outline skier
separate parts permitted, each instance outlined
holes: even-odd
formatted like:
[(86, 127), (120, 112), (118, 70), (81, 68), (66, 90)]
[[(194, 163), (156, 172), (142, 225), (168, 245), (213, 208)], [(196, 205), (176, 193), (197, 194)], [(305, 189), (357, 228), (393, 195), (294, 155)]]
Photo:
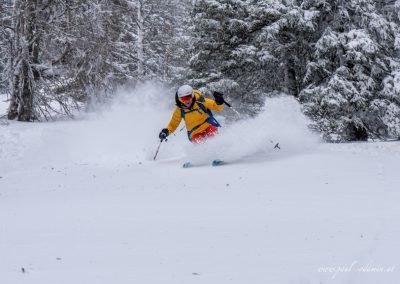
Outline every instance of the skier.
[(168, 135), (174, 132), (179, 125), (182, 119), (184, 119), (188, 135), (189, 140), (194, 143), (202, 143), (207, 139), (214, 136), (218, 133), (218, 128), (220, 125), (213, 115), (211, 110), (222, 111), (224, 107), (224, 101), (223, 94), (216, 92), (213, 93), (215, 100), (204, 98), (199, 90), (194, 89), (188, 85), (183, 85), (178, 90), (175, 96), (176, 106), (172, 117), (167, 127), (161, 130), (159, 137), (162, 141), (169, 136)]

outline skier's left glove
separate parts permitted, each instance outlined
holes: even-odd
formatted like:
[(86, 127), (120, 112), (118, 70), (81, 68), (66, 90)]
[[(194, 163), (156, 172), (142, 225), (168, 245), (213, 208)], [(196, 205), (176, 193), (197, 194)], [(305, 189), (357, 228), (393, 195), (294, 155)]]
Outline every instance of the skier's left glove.
[(218, 92), (214, 92), (213, 95), (215, 99), (216, 104), (218, 105), (222, 105), (224, 102), (223, 94)]
[(159, 138), (162, 140), (166, 139), (169, 134), (169, 131), (166, 127), (164, 130), (163, 128), (159, 135)]

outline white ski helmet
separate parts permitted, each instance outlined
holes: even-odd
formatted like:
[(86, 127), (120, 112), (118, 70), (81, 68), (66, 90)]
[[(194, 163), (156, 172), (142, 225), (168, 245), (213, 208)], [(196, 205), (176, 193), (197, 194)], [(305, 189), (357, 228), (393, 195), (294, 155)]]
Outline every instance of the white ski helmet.
[(178, 98), (180, 98), (191, 95), (193, 98), (194, 94), (193, 89), (191, 86), (187, 85), (184, 85), (180, 87), (177, 92)]

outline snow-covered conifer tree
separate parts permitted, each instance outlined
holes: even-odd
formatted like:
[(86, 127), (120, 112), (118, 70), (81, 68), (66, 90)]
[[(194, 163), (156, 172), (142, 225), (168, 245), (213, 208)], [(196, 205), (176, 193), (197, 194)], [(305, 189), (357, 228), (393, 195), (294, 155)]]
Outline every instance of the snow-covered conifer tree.
[(273, 0), (251, 1), (233, 1), (228, 0), (214, 1), (203, 0), (198, 2), (195, 9), (196, 15), (196, 27), (199, 39), (195, 49), (192, 67), (196, 74), (209, 84), (218, 86), (227, 81), (229, 87), (228, 92), (241, 97), (241, 102), (252, 102), (256, 107), (262, 105), (265, 95), (275, 91), (285, 91), (297, 96), (302, 87), (301, 80), (302, 75), (305, 71), (305, 63), (310, 52), (309, 42), (315, 31), (313, 21), (315, 14), (305, 12), (299, 7), (285, 1)]
[(388, 21), (378, 10), (375, 1), (369, 0), (340, 1), (324, 1), (324, 5), (317, 5), (311, 1), (304, 2), (303, 9), (311, 11), (318, 11), (320, 22), (320, 29), (322, 34), (315, 44), (315, 48), (307, 65), (307, 72), (303, 80), (307, 85), (301, 93), (300, 98), (306, 112), (315, 122), (314, 127), (323, 132), (328, 140), (336, 141), (351, 140), (364, 140), (369, 137), (376, 138), (399, 138), (400, 108), (399, 96), (396, 92), (396, 83), (399, 66), (396, 41), (399, 34), (399, 28), (397, 24)]
[(210, 0), (201, 0), (196, 2), (194, 10), (194, 20), (196, 40), (194, 43), (193, 54), (191, 61), (192, 74), (194, 84), (199, 86), (206, 85), (212, 90), (219, 90), (226, 93), (229, 98), (240, 98), (243, 107), (247, 104), (247, 108), (254, 111), (260, 104), (258, 97), (253, 95), (259, 91), (256, 84), (258, 73), (261, 64), (257, 57), (258, 51), (252, 41), (252, 26), (249, 19), (248, 3), (243, 1), (225, 0), (212, 1)]
[(274, 91), (283, 91), (298, 97), (303, 104), (305, 112), (314, 120), (313, 127), (324, 133), (326, 138), (333, 141), (364, 139), (369, 137), (390, 138), (399, 137), (399, 105), (397, 91), (399, 55), (399, 40), (398, 1), (353, 0), (349, 1), (319, 0), (290, 1), (274, 0), (248, 1), (218, 0), (199, 0), (195, 8), (196, 21), (195, 25), (198, 38), (192, 63), (195, 78), (200, 82), (219, 86), (223, 82), (228, 82), (229, 93), (240, 96), (243, 103), (251, 98), (257, 105), (261, 104), (263, 96)]

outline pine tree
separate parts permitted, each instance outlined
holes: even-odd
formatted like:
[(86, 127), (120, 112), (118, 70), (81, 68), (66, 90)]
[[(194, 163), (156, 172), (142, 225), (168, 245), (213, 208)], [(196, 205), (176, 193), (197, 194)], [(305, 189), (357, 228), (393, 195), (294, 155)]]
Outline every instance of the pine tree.
[[(282, 91), (298, 97), (304, 108), (305, 113), (314, 121), (312, 127), (322, 132), (327, 140), (335, 141), (352, 140), (364, 140), (368, 138), (395, 138), (399, 136), (398, 68), (399, 64), (399, 34), (398, 17), (399, 1), (352, 0), (348, 1), (322, 0), (289, 1), (277, 0), (243, 1), (225, 0), (200, 0), (196, 6), (196, 30), (199, 40), (195, 46), (192, 68), (197, 82), (221, 88), (224, 81), (228, 93), (240, 98), (242, 102), (252, 101), (259, 107), (265, 96)], [(255, 109), (246, 105), (247, 110)]]
[(318, 11), (321, 19), (320, 29), (322, 34), (315, 45), (315, 49), (307, 65), (307, 72), (303, 80), (309, 85), (301, 93), (300, 98), (306, 113), (315, 120), (314, 127), (324, 133), (327, 140), (335, 141), (352, 140), (364, 140), (368, 138), (397, 138), (400, 134), (399, 129), (400, 113), (398, 97), (393, 90), (393, 85), (399, 65), (399, 59), (396, 53), (396, 38), (398, 34), (398, 27), (394, 22), (390, 22), (378, 11), (375, 1), (369, 0), (338, 1), (324, 1), (324, 5), (320, 6), (309, 0), (310, 4), (302, 7), (311, 11)]
[(195, 11), (196, 15), (196, 30), (198, 34), (199, 40), (195, 46), (195, 55), (192, 61), (192, 67), (195, 72), (194, 76), (201, 77), (203, 82), (215, 88), (224, 88), (231, 96), (239, 97), (247, 110), (257, 110), (262, 106), (265, 96), (274, 93), (284, 91), (297, 96), (303, 86), (301, 79), (305, 71), (305, 66), (311, 48), (309, 42), (314, 37), (315, 27), (312, 20), (317, 16), (313, 13), (306, 13), (299, 7), (279, 0), (245, 1), (223, 0), (218, 1), (205, 0), (197, 2)]
[(251, 25), (248, 21), (250, 16), (246, 2), (242, 1), (228, 0), (202, 0), (196, 2), (194, 10), (194, 18), (195, 32), (197, 39), (194, 43), (193, 54), (191, 61), (192, 75), (194, 85), (201, 86), (205, 85), (211, 90), (218, 90), (226, 93), (227, 97), (233, 99), (240, 99), (244, 108), (254, 111), (262, 105), (255, 94), (259, 91), (251, 81), (255, 76), (260, 64), (257, 55), (258, 50), (251, 41)]
[(182, 27), (189, 16), (189, 7), (187, 3), (176, 0), (167, 0), (162, 2), (155, 0), (143, 0), (135, 2), (137, 4), (132, 6), (138, 15), (138, 20), (134, 25), (137, 31), (137, 45), (138, 77), (142, 79), (155, 79), (165, 81), (170, 80), (176, 72), (175, 68), (183, 67), (188, 62), (182, 62), (179, 58), (185, 58), (186, 54), (178, 47), (185, 43), (185, 37), (186, 33), (183, 33)]

